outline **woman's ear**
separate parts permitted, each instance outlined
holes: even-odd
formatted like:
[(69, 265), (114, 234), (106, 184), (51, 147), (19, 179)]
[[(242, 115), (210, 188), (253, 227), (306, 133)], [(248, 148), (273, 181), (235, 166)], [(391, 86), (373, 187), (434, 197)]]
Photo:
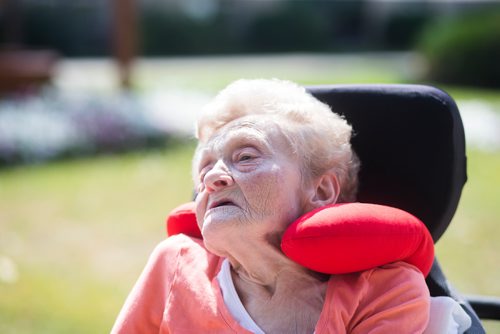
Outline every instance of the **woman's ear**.
[(321, 176), (317, 179), (314, 185), (314, 192), (310, 200), (310, 205), (315, 208), (323, 207), (323, 206), (336, 203), (339, 195), (340, 188), (338, 180), (334, 172), (328, 171)]

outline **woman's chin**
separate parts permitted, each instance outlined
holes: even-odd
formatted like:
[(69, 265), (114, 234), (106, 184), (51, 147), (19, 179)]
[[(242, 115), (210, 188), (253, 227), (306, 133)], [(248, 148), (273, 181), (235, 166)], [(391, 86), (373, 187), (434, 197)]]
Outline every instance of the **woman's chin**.
[(233, 205), (227, 205), (223, 206), (217, 207), (209, 209), (205, 212), (204, 219), (204, 225), (208, 222), (221, 222), (232, 221), (236, 220), (238, 215), (239, 215), (241, 210), (237, 206)]
[(202, 234), (204, 239), (222, 238), (226, 238), (230, 233), (230, 231), (236, 229), (241, 231), (242, 227), (238, 222), (241, 221), (235, 213), (235, 210), (230, 208), (223, 208), (225, 209), (216, 208), (208, 211), (205, 215), (201, 229)]
[(222, 250), (226, 248), (230, 243), (228, 243), (229, 239), (233, 239), (232, 235), (234, 234), (235, 226), (236, 224), (232, 220), (212, 219), (216, 217), (208, 216), (204, 221), (201, 231), (203, 238), (204, 243), (207, 249), (214, 254), (219, 256), (223, 256), (224, 252)]

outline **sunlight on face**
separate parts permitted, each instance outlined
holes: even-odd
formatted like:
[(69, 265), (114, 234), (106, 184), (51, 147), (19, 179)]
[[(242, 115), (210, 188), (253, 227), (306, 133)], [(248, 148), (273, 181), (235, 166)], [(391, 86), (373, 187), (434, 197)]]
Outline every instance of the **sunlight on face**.
[(242, 235), (250, 233), (259, 234), (280, 233), (296, 218), (302, 213), (304, 196), (300, 166), (295, 155), (291, 154), (290, 146), (276, 121), (269, 117), (261, 116), (244, 117), (229, 123), (215, 134), (206, 144), (199, 148), (195, 161), (195, 171), (198, 194), (196, 201), (198, 222), (205, 238), (215, 237), (233, 232)]

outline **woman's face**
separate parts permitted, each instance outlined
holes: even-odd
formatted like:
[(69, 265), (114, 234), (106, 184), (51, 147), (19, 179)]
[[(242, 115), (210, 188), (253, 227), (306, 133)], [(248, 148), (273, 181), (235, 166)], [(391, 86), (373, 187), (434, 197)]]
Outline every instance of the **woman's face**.
[(269, 117), (261, 116), (249, 116), (233, 121), (222, 128), (199, 150), (194, 163), (198, 195), (196, 199), (196, 216), (205, 240), (215, 237), (245, 236), (249, 233), (265, 236), (282, 233), (290, 223), (302, 214), (307, 193), (304, 189), (299, 164), (296, 157), (291, 151), (289, 143), (276, 122)]

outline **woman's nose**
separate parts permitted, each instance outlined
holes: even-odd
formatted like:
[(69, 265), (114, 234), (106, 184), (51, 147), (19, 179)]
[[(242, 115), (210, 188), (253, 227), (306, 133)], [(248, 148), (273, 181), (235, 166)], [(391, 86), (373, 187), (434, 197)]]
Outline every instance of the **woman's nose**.
[(204, 183), (208, 193), (214, 192), (230, 186), (234, 184), (234, 180), (224, 164), (218, 163), (204, 176)]

